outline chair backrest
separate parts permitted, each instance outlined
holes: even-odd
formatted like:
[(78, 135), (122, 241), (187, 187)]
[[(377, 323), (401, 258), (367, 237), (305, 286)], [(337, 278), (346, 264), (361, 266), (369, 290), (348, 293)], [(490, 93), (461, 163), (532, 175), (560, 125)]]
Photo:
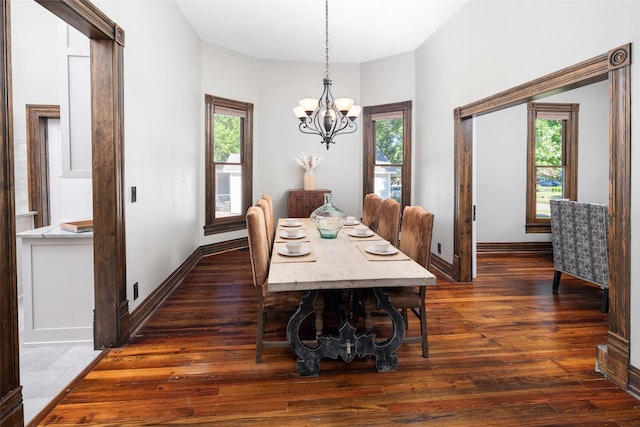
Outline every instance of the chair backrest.
[(379, 214), (381, 203), (381, 198), (377, 194), (373, 193), (369, 193), (365, 195), (363, 206), (363, 210), (362, 223), (368, 227), (376, 233), (378, 229)]
[(393, 245), (397, 247), (398, 243), (398, 237), (400, 222), (400, 204), (395, 200), (391, 198), (388, 198), (381, 201), (378, 228), (377, 233), (384, 239), (388, 241)]
[(266, 285), (268, 274), (270, 260), (268, 243), (265, 231), (265, 224), (264, 215), (262, 209), (256, 206), (252, 206), (247, 210), (246, 221), (250, 253), (254, 282), (254, 286), (261, 288), (263, 293)]
[(272, 211), (267, 200), (262, 198), (257, 201), (256, 205), (263, 211), (265, 225), (268, 243), (269, 251), (271, 253), (275, 236), (275, 225)]
[(260, 197), (263, 199), (267, 201), (269, 206), (270, 211), (272, 218), (275, 218), (274, 211), (273, 202), (272, 197), (268, 194), (264, 194)]
[(600, 285), (607, 288), (609, 284), (608, 258), (609, 220), (609, 211), (607, 205), (566, 200), (562, 199), (551, 199), (550, 204), (552, 245), (553, 249), (554, 269)]
[(427, 269), (429, 268), (434, 215), (420, 206), (406, 206), (403, 211), (400, 234), (400, 250)]

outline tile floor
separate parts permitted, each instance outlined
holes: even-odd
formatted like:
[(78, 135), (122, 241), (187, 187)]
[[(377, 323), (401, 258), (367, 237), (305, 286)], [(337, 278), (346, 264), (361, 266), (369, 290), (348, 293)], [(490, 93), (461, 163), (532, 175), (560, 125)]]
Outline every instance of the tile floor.
[(24, 346), (22, 341), (24, 317), (22, 295), (19, 299), (20, 368), (20, 376), (22, 387), (25, 426), (88, 365), (99, 355), (101, 351), (94, 351), (92, 343), (65, 344), (45, 346)]

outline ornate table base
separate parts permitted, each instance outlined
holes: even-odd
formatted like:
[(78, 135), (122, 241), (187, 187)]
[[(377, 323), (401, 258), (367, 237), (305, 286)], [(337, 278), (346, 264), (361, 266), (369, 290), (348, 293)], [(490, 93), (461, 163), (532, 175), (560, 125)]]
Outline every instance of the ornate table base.
[(405, 326), (403, 317), (391, 304), (387, 295), (379, 288), (373, 288), (379, 307), (392, 319), (392, 335), (382, 343), (375, 344), (375, 334), (371, 332), (357, 334), (355, 329), (349, 322), (344, 321), (340, 328), (338, 337), (328, 336), (318, 336), (318, 345), (313, 348), (309, 347), (302, 342), (299, 336), (299, 328), (306, 317), (315, 312), (314, 303), (318, 294), (318, 290), (309, 291), (303, 298), (297, 310), (289, 321), (287, 329), (287, 338), (290, 346), (297, 356), (297, 370), (299, 375), (305, 377), (319, 375), (321, 358), (325, 357), (336, 359), (340, 357), (346, 362), (350, 362), (356, 357), (374, 356), (376, 368), (380, 372), (394, 371), (397, 366), (398, 358), (395, 353), (404, 340)]

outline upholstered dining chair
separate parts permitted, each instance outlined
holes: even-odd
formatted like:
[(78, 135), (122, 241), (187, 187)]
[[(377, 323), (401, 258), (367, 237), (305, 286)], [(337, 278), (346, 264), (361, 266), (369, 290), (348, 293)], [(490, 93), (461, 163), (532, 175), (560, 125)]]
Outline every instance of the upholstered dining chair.
[[(258, 303), (257, 312), (256, 355), (256, 363), (261, 363), (262, 348), (290, 347), (286, 340), (264, 340), (265, 328), (267, 320), (267, 314), (274, 312), (294, 313), (298, 306), (304, 294), (303, 292), (268, 292), (267, 284), (270, 261), (270, 257), (263, 211), (260, 207), (252, 206), (247, 210), (246, 221), (254, 286), (256, 290)], [(322, 333), (323, 324), (322, 317), (324, 306), (324, 300), (319, 296), (315, 303), (316, 311), (315, 326), (316, 336)], [(282, 325), (284, 330), (287, 325)]]
[(262, 198), (257, 201), (256, 205), (263, 211), (264, 218), (266, 231), (267, 235), (269, 252), (271, 254), (275, 237), (275, 223), (272, 210), (270, 205), (267, 199)]
[(377, 232), (378, 228), (379, 214), (381, 203), (381, 198), (377, 194), (373, 193), (367, 193), (364, 198), (363, 207), (362, 224), (368, 226), (372, 231)]
[(262, 199), (266, 200), (268, 204), (271, 217), (274, 221), (275, 223), (275, 217), (276, 219), (274, 212), (273, 200), (271, 196), (268, 194), (264, 193), (261, 197)]
[[(429, 268), (434, 215), (420, 206), (406, 206), (403, 212), (400, 230), (400, 236), (399, 249), (425, 268)], [(421, 342), (423, 357), (428, 357), (428, 344), (425, 302), (426, 296), (426, 286), (415, 286), (413, 287), (384, 288), (389, 295), (392, 305), (397, 309), (401, 311), (408, 330), (408, 319), (407, 312), (412, 311), (418, 318), (420, 322), (420, 335), (405, 335), (404, 343)], [(364, 298), (365, 314), (365, 327), (368, 331), (373, 328), (371, 314), (376, 307), (376, 298), (371, 295)]]
[(388, 198), (381, 201), (378, 225), (377, 235), (390, 242), (394, 246), (398, 247), (398, 237), (400, 222), (400, 204), (395, 200), (391, 198)]

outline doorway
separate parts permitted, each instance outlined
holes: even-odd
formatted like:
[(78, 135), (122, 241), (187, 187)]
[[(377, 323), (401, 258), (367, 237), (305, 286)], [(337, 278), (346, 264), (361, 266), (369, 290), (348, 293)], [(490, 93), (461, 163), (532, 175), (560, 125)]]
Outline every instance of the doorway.
[[(126, 296), (126, 261), (125, 244), (123, 142), (124, 93), (123, 70), (124, 31), (91, 3), (83, 0), (38, 0), (38, 3), (91, 39), (91, 120), (94, 232), (94, 279), (95, 287), (94, 344), (96, 348), (120, 346), (127, 341), (129, 333), (129, 311)], [(3, 326), (3, 332), (0, 336), (0, 399), (3, 403), (0, 413), (0, 420), (8, 425), (21, 425), (24, 421), (19, 373), (19, 349), (17, 315), (17, 273), (16, 264), (14, 171), (12, 98), (11, 83), (11, 18), (10, 9), (11, 1), (0, 1), (0, 91), (3, 95), (0, 99), (0, 228), (0, 252), (6, 255), (0, 258), (0, 297), (3, 303), (0, 312), (0, 322)]]
[(630, 332), (630, 238), (631, 150), (631, 94), (630, 87), (631, 43), (613, 49), (601, 55), (495, 95), (455, 109), (454, 114), (454, 167), (455, 183), (453, 276), (456, 281), (472, 281), (472, 222), (473, 202), (472, 193), (474, 117), (537, 99), (551, 93), (556, 93), (607, 80), (609, 85), (609, 205), (610, 221), (609, 252), (609, 292), (610, 300), (608, 341), (606, 346), (599, 346), (596, 350), (596, 360), (599, 366), (605, 367), (603, 373), (612, 381), (626, 390), (629, 382)]

